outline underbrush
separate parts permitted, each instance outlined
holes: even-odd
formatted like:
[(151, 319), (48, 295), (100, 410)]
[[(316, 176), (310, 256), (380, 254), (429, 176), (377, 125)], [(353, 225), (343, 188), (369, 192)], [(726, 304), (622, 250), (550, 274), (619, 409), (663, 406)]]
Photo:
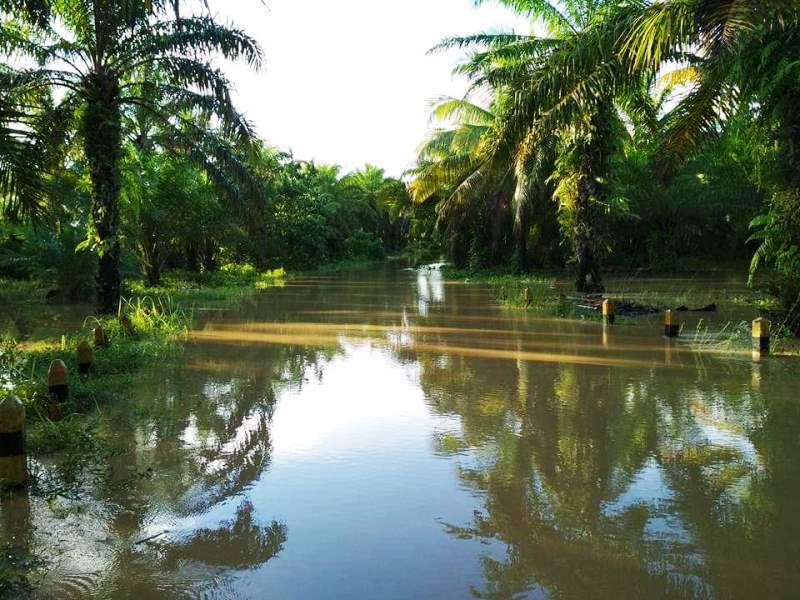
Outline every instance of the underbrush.
[(22, 280), (6, 278), (0, 278), (0, 305), (23, 304), (28, 304), (32, 302), (44, 302), (46, 291), (46, 287), (41, 281), (35, 280)]

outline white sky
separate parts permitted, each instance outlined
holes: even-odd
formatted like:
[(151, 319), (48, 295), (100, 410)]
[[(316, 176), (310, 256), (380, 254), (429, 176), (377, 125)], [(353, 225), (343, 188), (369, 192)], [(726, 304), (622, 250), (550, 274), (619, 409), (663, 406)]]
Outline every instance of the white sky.
[(369, 163), (385, 168), (389, 175), (398, 176), (415, 161), (416, 150), (429, 128), (429, 101), (440, 95), (462, 96), (467, 87), (465, 81), (450, 74), (461, 54), (457, 51), (436, 55), (425, 54), (444, 37), (500, 30), (527, 33), (530, 28), (527, 20), (493, 4), (474, 8), (472, 0), (268, 0), (266, 7), (258, 0), (211, 0), (211, 9), (219, 20), (233, 23), (255, 37), (265, 49), (266, 64), (260, 73), (236, 65), (228, 70), (236, 87), (237, 106), (255, 123), (259, 135), (272, 145), (294, 152), (296, 158), (341, 165), (346, 172)]

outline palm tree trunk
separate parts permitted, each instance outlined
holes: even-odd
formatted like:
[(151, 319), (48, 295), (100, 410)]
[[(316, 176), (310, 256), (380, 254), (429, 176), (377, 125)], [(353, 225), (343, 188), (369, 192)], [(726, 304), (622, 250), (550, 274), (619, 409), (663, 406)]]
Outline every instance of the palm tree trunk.
[(520, 216), (515, 228), (515, 232), (517, 239), (517, 262), (518, 270), (523, 273), (528, 273), (531, 267), (528, 246), (528, 240), (530, 233), (530, 218), (526, 213)]
[(594, 293), (603, 292), (604, 288), (600, 274), (595, 248), (595, 242), (593, 238), (593, 229), (595, 224), (594, 211), (592, 205), (592, 199), (594, 195), (594, 188), (593, 181), (588, 177), (583, 177), (579, 185), (578, 196), (575, 206), (574, 240), (573, 241), (577, 271), (576, 290), (583, 293)]
[(204, 240), (202, 252), (202, 264), (204, 272), (212, 272), (216, 270), (217, 264), (216, 256), (217, 252), (217, 248), (215, 242), (209, 237)]
[(580, 151), (581, 161), (575, 207), (573, 242), (577, 271), (576, 290), (583, 293), (599, 293), (605, 291), (600, 272), (599, 258), (597, 252), (599, 245), (598, 235), (599, 216), (596, 204), (603, 192), (599, 180), (607, 178), (609, 169), (609, 159), (614, 149), (613, 118), (613, 105), (609, 99), (596, 109), (591, 119), (590, 133), (584, 139)]
[(92, 184), (92, 217), (100, 252), (97, 279), (97, 309), (100, 314), (109, 314), (116, 311), (119, 303), (121, 283), (119, 270), (120, 248), (118, 236), (119, 216), (118, 203), (121, 185), (120, 162), (122, 141), (118, 77), (108, 72), (87, 74), (84, 84), (87, 95), (87, 103), (82, 125), (85, 152), (89, 165)]
[(147, 265), (146, 270), (147, 287), (155, 287), (159, 285), (161, 281), (161, 268), (160, 263), (156, 257), (151, 263)]

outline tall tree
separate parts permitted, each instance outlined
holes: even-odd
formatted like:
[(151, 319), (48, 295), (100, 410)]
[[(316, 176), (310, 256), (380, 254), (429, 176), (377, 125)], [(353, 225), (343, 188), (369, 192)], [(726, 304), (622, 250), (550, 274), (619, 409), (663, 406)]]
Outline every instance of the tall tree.
[[(242, 31), (218, 23), (212, 17), (178, 17), (173, 0), (63, 0), (51, 3), (49, 20), (32, 29), (6, 21), (0, 32), (0, 43), (6, 52), (35, 59), (36, 67), (18, 69), (14, 75), (16, 91), (60, 88), (63, 92), (57, 107), (78, 133), (90, 171), (92, 186), (92, 243), (99, 255), (97, 298), (99, 312), (108, 313), (116, 311), (120, 295), (120, 274), (119, 205), (123, 135), (122, 113), (136, 106), (146, 111), (183, 142), (184, 150), (211, 171), (221, 174), (227, 168), (237, 166), (227, 143), (204, 125), (206, 118), (194, 123), (192, 116), (205, 115), (216, 118), (226, 139), (250, 139), (252, 126), (234, 109), (227, 77), (210, 63), (215, 53), (227, 59), (242, 59), (257, 69), (263, 56), (259, 45)], [(157, 80), (150, 77), (152, 72), (159, 72)]]
[(611, 156), (625, 132), (624, 120), (644, 120), (656, 127), (647, 92), (654, 76), (644, 68), (631, 72), (617, 55), (618, 31), (630, 18), (631, 6), (608, 0), (570, 0), (556, 3), (543, 0), (499, 0), (548, 27), (546, 37), (505, 34), (485, 34), (447, 40), (439, 47), (469, 49), (472, 53), (459, 70), (471, 77), (474, 89), (490, 89), (496, 96), (495, 119), (482, 145), (480, 166), (468, 175), (458, 190), (472, 190), (488, 183), (500, 189), (496, 180), (511, 182), (519, 252), (524, 256), (532, 199), (553, 194), (559, 204), (564, 230), (572, 244), (577, 273), (576, 288), (584, 292), (603, 291), (599, 257), (601, 245), (598, 222), (608, 204), (607, 189)]

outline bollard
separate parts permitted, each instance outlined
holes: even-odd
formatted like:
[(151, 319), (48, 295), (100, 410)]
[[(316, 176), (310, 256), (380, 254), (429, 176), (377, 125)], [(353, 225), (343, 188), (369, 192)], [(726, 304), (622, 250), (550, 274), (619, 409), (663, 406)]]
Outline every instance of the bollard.
[(127, 315), (123, 314), (118, 318), (120, 323), (122, 332), (124, 336), (131, 337), (134, 335), (134, 328), (132, 323), (130, 319)]
[(523, 297), (525, 305), (526, 309), (527, 308), (531, 305), (532, 301), (532, 295), (531, 291), (529, 287), (526, 287), (524, 291)]
[(767, 356), (770, 352), (771, 321), (763, 318), (759, 318), (753, 321), (752, 326), (753, 350), (754, 354), (761, 356)]
[(664, 335), (669, 338), (675, 338), (679, 336), (680, 330), (680, 322), (676, 312), (668, 309), (665, 313), (665, 320)]
[(48, 372), (48, 388), (52, 399), (56, 401), (65, 401), (69, 394), (69, 372), (66, 366), (62, 360), (57, 359), (51, 362)]
[(25, 445), (25, 408), (22, 402), (16, 396), (7, 396), (0, 404), (0, 484), (4, 487), (16, 487), (24, 484), (28, 478)]
[(94, 343), (95, 347), (102, 347), (108, 345), (108, 340), (107, 335), (103, 327), (98, 324), (94, 329)]
[(76, 353), (77, 358), (78, 370), (81, 373), (86, 373), (90, 371), (93, 361), (93, 351), (90, 345), (84, 340), (78, 345)]
[(613, 325), (615, 321), (616, 307), (616, 301), (609, 299), (603, 300), (602, 307), (603, 323), (607, 325)]

